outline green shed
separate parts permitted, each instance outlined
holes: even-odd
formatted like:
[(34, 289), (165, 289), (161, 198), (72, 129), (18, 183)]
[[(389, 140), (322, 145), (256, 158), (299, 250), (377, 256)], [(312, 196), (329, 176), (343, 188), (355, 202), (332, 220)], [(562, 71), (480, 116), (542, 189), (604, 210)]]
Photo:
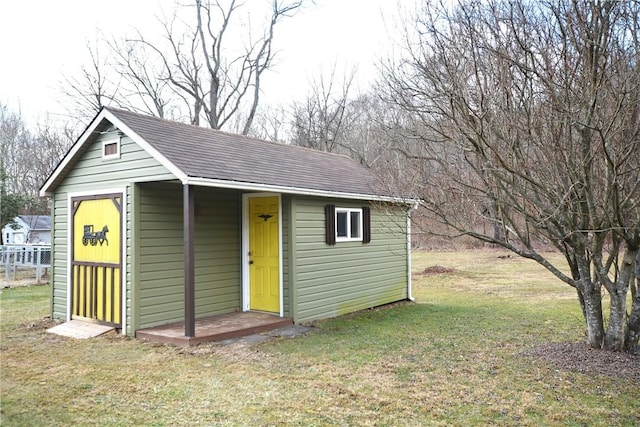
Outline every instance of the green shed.
[(153, 330), (170, 342), (191, 344), (213, 339), (204, 326), (237, 322), (233, 316), (252, 313), (275, 321), (274, 325), (305, 322), (336, 316), (405, 299), (411, 299), (409, 201), (397, 197), (365, 167), (347, 157), (279, 143), (270, 142), (112, 108), (102, 108), (41, 188), (41, 195), (52, 198), (52, 318), (67, 321), (74, 319), (110, 325), (127, 335), (151, 338)]

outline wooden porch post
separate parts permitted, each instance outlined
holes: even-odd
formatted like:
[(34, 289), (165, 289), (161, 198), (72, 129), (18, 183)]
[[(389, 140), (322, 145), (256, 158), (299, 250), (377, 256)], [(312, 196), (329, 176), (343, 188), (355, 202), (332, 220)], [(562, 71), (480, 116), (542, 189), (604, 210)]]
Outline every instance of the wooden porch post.
[(183, 184), (183, 200), (184, 254), (184, 277), (185, 283), (184, 296), (185, 310), (184, 329), (186, 337), (195, 337), (195, 285), (194, 240), (195, 204), (194, 189), (191, 185)]

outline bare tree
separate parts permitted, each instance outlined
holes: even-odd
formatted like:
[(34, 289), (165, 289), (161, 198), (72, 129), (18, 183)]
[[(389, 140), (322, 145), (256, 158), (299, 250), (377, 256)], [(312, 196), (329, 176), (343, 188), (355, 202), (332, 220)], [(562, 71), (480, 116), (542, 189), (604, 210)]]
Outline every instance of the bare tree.
[[(415, 158), (428, 166), (415, 188), (424, 198), (424, 213), (457, 232), (496, 244), (541, 264), (558, 278), (576, 289), (586, 323), (588, 343), (591, 347), (618, 350), (635, 348), (640, 336), (640, 296), (636, 265), (640, 244), (640, 5), (634, 1), (514, 2), (463, 2), (458, 6), (426, 4), (406, 33), (406, 54), (401, 62), (390, 62), (385, 69), (388, 99), (411, 115), (412, 123), (406, 135)], [(551, 244), (564, 255), (568, 266), (553, 264), (539, 249), (541, 244)], [(476, 226), (481, 222), (489, 222), (496, 226), (484, 231)], [(609, 297), (610, 307), (606, 316), (603, 293)], [(632, 302), (627, 313), (629, 294)]]
[(352, 88), (356, 74), (354, 70), (343, 79), (338, 79), (334, 68), (328, 77), (321, 76), (311, 83), (311, 91), (305, 101), (294, 103), (291, 107), (291, 143), (301, 146), (346, 155), (375, 171), (387, 183), (398, 181), (399, 175), (407, 176), (414, 173), (416, 167), (421, 167), (407, 160), (404, 148), (405, 136), (396, 131), (394, 136), (393, 130), (402, 129), (405, 125), (407, 115), (402, 111), (389, 107), (373, 89), (368, 93), (354, 93)]
[[(82, 104), (93, 114), (107, 101), (135, 110), (141, 110), (164, 118), (168, 113), (175, 119), (187, 118), (194, 125), (204, 124), (216, 130), (236, 123), (239, 132), (246, 134), (250, 131), (259, 103), (264, 72), (272, 68), (275, 55), (274, 42), (277, 25), (284, 19), (293, 16), (301, 7), (304, 0), (272, 0), (267, 22), (257, 34), (251, 22), (241, 21), (242, 11), (249, 6), (236, 0), (222, 1), (196, 0), (194, 4), (177, 8), (171, 17), (158, 19), (164, 36), (159, 40), (138, 31), (136, 36), (109, 42), (111, 62), (107, 67), (99, 63), (93, 53), (93, 70), (84, 70), (80, 80), (70, 80), (71, 94), (79, 97)], [(103, 84), (107, 82), (106, 75), (118, 76), (117, 92), (106, 98)], [(243, 119), (241, 124), (237, 119), (240, 115)]]
[(334, 68), (328, 77), (321, 76), (311, 83), (311, 91), (305, 101), (294, 103), (291, 107), (290, 140), (292, 144), (345, 155), (376, 171), (382, 182), (391, 186), (390, 191), (396, 192), (400, 190), (393, 184), (402, 177), (415, 176), (421, 165), (406, 158), (404, 146), (405, 140), (403, 135), (396, 130), (404, 127), (407, 114), (399, 109), (389, 108), (373, 89), (368, 93), (353, 93), (352, 87), (356, 74), (354, 70), (343, 79), (338, 79)]
[(20, 114), (10, 111), (6, 106), (0, 105), (0, 139), (2, 143), (0, 147), (0, 166), (3, 172), (3, 184), (6, 192), (27, 197), (37, 197), (41, 185), (62, 158), (73, 141), (67, 134), (56, 131), (51, 124), (47, 122), (36, 125), (35, 131), (28, 129)]
[(103, 56), (98, 45), (92, 45), (87, 41), (87, 47), (90, 63), (80, 68), (79, 75), (69, 75), (63, 78), (61, 85), (62, 91), (66, 98), (67, 110), (72, 117), (77, 118), (84, 122), (88, 122), (103, 106), (115, 104), (120, 97), (120, 90), (121, 80), (116, 73), (110, 72), (108, 59)]
[(64, 156), (75, 140), (74, 136), (70, 134), (69, 128), (65, 127), (62, 131), (57, 130), (52, 123), (48, 122), (38, 123), (31, 135), (31, 142), (21, 150), (22, 164), (22, 170), (23, 192), (38, 198), (39, 189)]
[[(288, 142), (290, 137), (290, 128), (289, 126), (290, 116), (286, 108), (282, 106), (271, 106), (265, 107), (259, 106), (256, 112), (249, 135), (265, 140), (280, 142)], [(244, 121), (242, 117), (240, 120)]]
[(25, 187), (23, 179), (23, 175), (25, 171), (24, 164), (24, 152), (32, 143), (32, 137), (24, 122), (20, 113), (15, 113), (11, 111), (5, 106), (0, 104), (0, 149), (0, 171), (2, 171), (2, 185), (4, 194), (32, 195), (31, 191), (25, 191)]
[(355, 119), (357, 112), (349, 108), (350, 102), (350, 93), (355, 74), (354, 70), (343, 79), (341, 85), (336, 76), (335, 66), (328, 78), (321, 76), (316, 80), (311, 82), (311, 92), (303, 102), (294, 103), (292, 109), (292, 142), (296, 145), (328, 152), (340, 152), (340, 147), (346, 145), (346, 134), (347, 130)]
[[(142, 43), (128, 42), (119, 43), (113, 40), (108, 43), (113, 60), (111, 66), (115, 68), (124, 81), (117, 99), (123, 99), (126, 105), (140, 105), (139, 109), (147, 113), (163, 118), (169, 118), (172, 100), (172, 92), (169, 80), (163, 71), (165, 65), (155, 49)], [(138, 33), (138, 39), (143, 41), (143, 36)]]
[(340, 145), (341, 151), (363, 164), (376, 170), (381, 176), (394, 175), (400, 171), (408, 173), (405, 167), (400, 167), (399, 163), (406, 164), (405, 158), (399, 154), (400, 147), (404, 142), (404, 138), (393, 137), (392, 129), (402, 128), (404, 112), (388, 107), (375, 91), (371, 90), (370, 92), (360, 94), (349, 101), (347, 106), (350, 118), (349, 125), (343, 132), (344, 138)]

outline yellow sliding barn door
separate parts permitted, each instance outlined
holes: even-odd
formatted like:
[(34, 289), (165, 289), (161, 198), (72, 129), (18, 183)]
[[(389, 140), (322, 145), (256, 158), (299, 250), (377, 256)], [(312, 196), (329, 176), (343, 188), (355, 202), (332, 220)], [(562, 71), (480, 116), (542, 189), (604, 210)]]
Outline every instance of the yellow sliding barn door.
[(249, 229), (250, 291), (250, 309), (271, 312), (280, 313), (279, 246), (279, 197), (254, 197), (249, 199)]
[(89, 320), (116, 326), (121, 326), (121, 291), (122, 237), (121, 232), (122, 216), (122, 194), (109, 194), (96, 196), (72, 198), (72, 269), (71, 273), (72, 283), (72, 318)]

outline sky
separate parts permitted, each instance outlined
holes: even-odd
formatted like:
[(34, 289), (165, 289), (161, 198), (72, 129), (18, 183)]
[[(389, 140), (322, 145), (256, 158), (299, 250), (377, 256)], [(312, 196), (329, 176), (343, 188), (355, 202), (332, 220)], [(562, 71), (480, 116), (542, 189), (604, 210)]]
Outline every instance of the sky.
[[(161, 9), (171, 11), (175, 0), (112, 0), (99, 2), (94, 0), (18, 0), (0, 2), (0, 39), (2, 55), (0, 61), (0, 101), (14, 111), (19, 111), (27, 122), (63, 119), (67, 115), (61, 88), (65, 76), (75, 76), (87, 58), (87, 41), (95, 42), (103, 34), (119, 37), (131, 32), (133, 28), (151, 32), (157, 27), (156, 17)], [(294, 99), (302, 99), (307, 95), (309, 82), (323, 74), (327, 76), (335, 65), (338, 73), (356, 67), (360, 85), (365, 86), (375, 77), (377, 59), (391, 48), (398, 0), (316, 0), (294, 17), (282, 22), (276, 30), (275, 44), (279, 51), (275, 68), (265, 77), (262, 100), (270, 105), (287, 104)], [(250, 7), (269, 0), (245, 0)]]

